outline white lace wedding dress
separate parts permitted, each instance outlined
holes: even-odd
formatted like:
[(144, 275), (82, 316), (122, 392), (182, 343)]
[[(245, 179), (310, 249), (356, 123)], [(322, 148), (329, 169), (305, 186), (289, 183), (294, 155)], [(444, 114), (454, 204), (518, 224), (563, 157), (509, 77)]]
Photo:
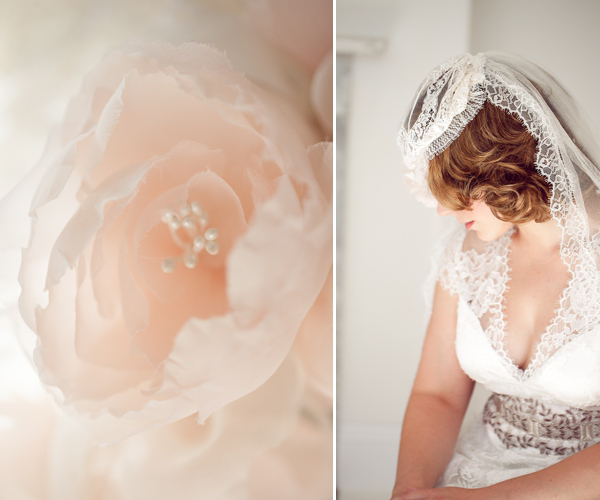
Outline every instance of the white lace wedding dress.
[(492, 242), (486, 243), (481, 251), (463, 249), (466, 231), (462, 228), (453, 234), (438, 259), (439, 267), (434, 276), (443, 286), (459, 296), (456, 338), (456, 352), (462, 368), (470, 377), (493, 392), (483, 411), (483, 416), (461, 437), (440, 485), (472, 488), (485, 486), (545, 468), (574, 453), (600, 441), (600, 325), (582, 330), (573, 311), (578, 294), (577, 285), (572, 278), (562, 296), (554, 317), (539, 341), (534, 355), (525, 370), (520, 369), (507, 354), (504, 341), (505, 322), (502, 298), (509, 284), (509, 247), (511, 232)]

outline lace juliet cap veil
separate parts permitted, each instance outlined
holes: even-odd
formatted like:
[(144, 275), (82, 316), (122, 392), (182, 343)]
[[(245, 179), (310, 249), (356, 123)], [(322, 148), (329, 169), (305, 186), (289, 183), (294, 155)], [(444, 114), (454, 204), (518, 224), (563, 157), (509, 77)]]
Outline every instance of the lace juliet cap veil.
[(459, 136), (463, 129), (474, 117), (486, 101), (517, 116), (537, 141), (536, 168), (552, 188), (550, 207), (552, 217), (562, 229), (561, 255), (571, 274), (571, 280), (561, 299), (561, 308), (564, 312), (555, 345), (565, 343), (573, 335), (600, 323), (600, 282), (598, 270), (600, 258), (600, 156), (589, 127), (572, 98), (552, 76), (535, 64), (519, 56), (496, 52), (490, 52), (474, 55), (467, 54), (450, 59), (431, 72), (420, 87), (410, 107), (397, 138), (408, 170), (406, 177), (411, 191), (416, 194), (418, 199), (429, 205), (436, 203), (427, 186), (428, 160), (440, 153)]

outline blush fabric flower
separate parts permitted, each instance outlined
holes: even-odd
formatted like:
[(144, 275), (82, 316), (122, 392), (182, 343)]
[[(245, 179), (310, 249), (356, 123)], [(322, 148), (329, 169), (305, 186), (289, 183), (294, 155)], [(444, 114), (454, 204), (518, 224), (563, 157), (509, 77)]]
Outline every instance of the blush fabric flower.
[(228, 404), (257, 389), (274, 374), (288, 354), (301, 325), (325, 285), (332, 259), (331, 195), (324, 192), (323, 178), (331, 178), (331, 147), (317, 146), (318, 154), (306, 147), (320, 139), (319, 131), (289, 106), (282, 112), (274, 98), (234, 70), (223, 55), (209, 46), (188, 44), (178, 47), (156, 42), (109, 55), (85, 81), (81, 92), (72, 102), (63, 125), (51, 139), (41, 162), (0, 204), (0, 225), (5, 236), (0, 274), (8, 284), (17, 278), (21, 288), (17, 315), (14, 306), (15, 287), (6, 286), (1, 298), (19, 327), (24, 345), (35, 346), (33, 358), (42, 379), (68, 411), (84, 418), (101, 441), (109, 442), (195, 414), (200, 423)]

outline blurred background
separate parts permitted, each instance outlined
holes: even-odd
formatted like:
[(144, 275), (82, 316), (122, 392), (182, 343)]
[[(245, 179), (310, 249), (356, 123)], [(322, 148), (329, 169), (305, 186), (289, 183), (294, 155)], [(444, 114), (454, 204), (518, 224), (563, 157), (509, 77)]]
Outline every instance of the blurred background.
[[(593, 0), (419, 0), (337, 0), (337, 284), (337, 484), (339, 500), (388, 500), (394, 480), (401, 422), (419, 359), (426, 323), (422, 286), (429, 270), (431, 249), (449, 221), (436, 216), (435, 211), (419, 204), (404, 187), (402, 161), (395, 137), (403, 114), (426, 73), (449, 57), (466, 52), (499, 50), (517, 53), (532, 59), (559, 79), (586, 111), (595, 136), (600, 139), (600, 99), (596, 90), (600, 75), (598, 49), (600, 45), (600, 2)], [(471, 406), (482, 405), (486, 395), (479, 389)]]
[(0, 0), (0, 190), (2, 194), (28, 170), (41, 156), (49, 130), (61, 121), (68, 101), (79, 89), (82, 77), (95, 67), (106, 52), (132, 39), (164, 40), (178, 43), (197, 38), (205, 29), (204, 23), (198, 23), (210, 9), (213, 16), (235, 7), (235, 1), (133, 0), (125, 2), (114, 0), (95, 2), (87, 0), (55, 0), (48, 2), (37, 0)]

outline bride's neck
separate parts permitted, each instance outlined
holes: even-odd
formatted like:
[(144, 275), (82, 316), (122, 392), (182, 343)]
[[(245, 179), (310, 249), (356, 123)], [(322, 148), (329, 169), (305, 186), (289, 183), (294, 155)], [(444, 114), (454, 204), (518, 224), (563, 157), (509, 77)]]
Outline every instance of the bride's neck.
[(542, 223), (532, 222), (515, 225), (516, 229), (513, 239), (520, 245), (537, 252), (554, 252), (559, 249), (562, 237), (562, 230), (554, 220), (550, 220)]

